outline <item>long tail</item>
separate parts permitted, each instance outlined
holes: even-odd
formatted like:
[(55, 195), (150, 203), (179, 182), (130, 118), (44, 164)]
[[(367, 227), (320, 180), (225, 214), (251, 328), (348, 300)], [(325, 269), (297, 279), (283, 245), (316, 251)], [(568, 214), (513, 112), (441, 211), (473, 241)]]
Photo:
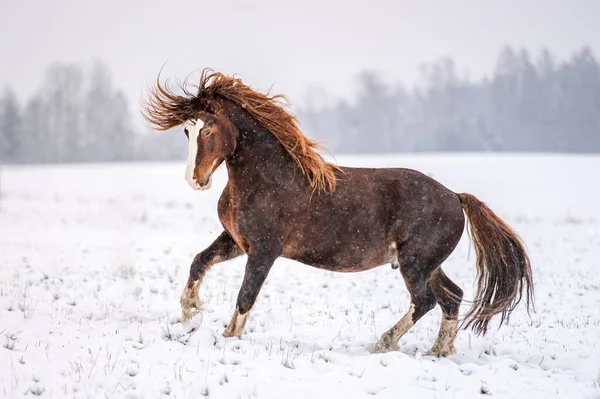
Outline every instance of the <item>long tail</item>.
[(475, 249), (477, 268), (477, 292), (471, 308), (466, 315), (463, 324), (465, 328), (471, 327), (476, 334), (486, 334), (491, 317), (501, 313), (501, 324), (508, 319), (510, 314), (523, 298), (523, 291), (525, 291), (527, 310), (534, 306), (533, 301), (534, 292), (530, 261), (523, 243), (519, 236), (485, 204), (472, 195), (463, 193), (458, 195), (465, 213), (468, 219), (468, 229)]

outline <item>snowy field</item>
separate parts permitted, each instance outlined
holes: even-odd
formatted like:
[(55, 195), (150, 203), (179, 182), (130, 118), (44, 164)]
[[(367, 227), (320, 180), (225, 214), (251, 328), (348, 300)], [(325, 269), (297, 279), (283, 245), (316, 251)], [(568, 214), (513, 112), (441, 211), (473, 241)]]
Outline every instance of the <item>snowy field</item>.
[[(455, 191), (471, 192), (486, 202), (521, 234), (529, 248), (533, 264), (537, 310), (530, 319), (520, 305), (508, 324), (482, 338), (461, 330), (456, 341), (457, 354), (442, 360), (422, 355), (435, 341), (441, 313), (436, 307), (401, 339), (401, 351), (373, 356), (368, 352), (380, 334), (395, 323), (409, 307), (409, 297), (398, 271), (388, 265), (359, 274), (335, 274), (283, 259), (277, 261), (248, 320), (243, 340), (225, 339), (220, 335), (231, 318), (243, 273), (245, 257), (215, 266), (208, 274), (200, 291), (206, 309), (186, 326), (180, 324), (179, 300), (192, 258), (221, 232), (215, 207), (227, 174), (223, 167), (216, 173), (212, 190), (194, 193), (183, 179), (185, 163), (3, 167), (0, 200), (0, 397), (40, 396), (44, 397), (189, 398), (479, 398), (486, 394), (499, 398), (600, 398), (600, 157), (502, 155), (400, 156), (338, 158), (345, 165), (408, 166), (428, 173)], [(473, 297), (475, 269), (473, 252), (469, 256), (467, 236), (443, 268), (464, 289), (468, 300)]]

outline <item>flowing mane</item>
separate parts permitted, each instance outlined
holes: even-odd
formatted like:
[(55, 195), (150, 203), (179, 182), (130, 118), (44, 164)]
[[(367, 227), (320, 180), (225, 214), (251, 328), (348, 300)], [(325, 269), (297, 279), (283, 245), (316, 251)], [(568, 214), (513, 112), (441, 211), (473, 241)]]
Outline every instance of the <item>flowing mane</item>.
[(208, 69), (203, 69), (196, 93), (191, 93), (187, 87), (188, 78), (181, 87), (183, 95), (175, 94), (168, 86), (168, 81), (161, 85), (159, 72), (155, 86), (150, 89), (148, 97), (142, 101), (142, 114), (155, 130), (166, 130), (182, 124), (188, 120), (196, 118), (200, 111), (213, 112), (219, 108), (214, 100), (223, 99), (229, 101), (243, 108), (263, 126), (273, 134), (283, 146), (300, 168), (313, 190), (334, 191), (336, 184), (336, 171), (341, 170), (337, 166), (326, 161), (314, 150), (323, 148), (320, 144), (304, 135), (300, 129), (297, 118), (288, 112), (289, 103), (285, 96), (260, 93), (244, 83), (238, 78), (225, 75)]

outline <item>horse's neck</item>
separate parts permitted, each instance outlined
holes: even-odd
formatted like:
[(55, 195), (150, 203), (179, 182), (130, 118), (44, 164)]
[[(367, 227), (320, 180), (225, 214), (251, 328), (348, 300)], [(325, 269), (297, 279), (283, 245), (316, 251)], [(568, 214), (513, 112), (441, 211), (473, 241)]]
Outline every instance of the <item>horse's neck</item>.
[(258, 185), (264, 188), (271, 185), (280, 188), (293, 186), (293, 182), (301, 179), (293, 179), (299, 172), (294, 161), (274, 135), (252, 118), (248, 116), (241, 121), (235, 121), (239, 132), (236, 149), (233, 155), (226, 160), (230, 182), (236, 185)]

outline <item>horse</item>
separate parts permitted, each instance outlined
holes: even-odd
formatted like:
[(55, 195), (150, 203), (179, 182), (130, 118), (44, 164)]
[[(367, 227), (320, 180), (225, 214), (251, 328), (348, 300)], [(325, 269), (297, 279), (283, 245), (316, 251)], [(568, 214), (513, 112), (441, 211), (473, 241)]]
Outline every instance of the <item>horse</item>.
[[(192, 91), (186, 81), (174, 90), (158, 76), (141, 103), (141, 112), (153, 128), (162, 131), (183, 125), (189, 148), (185, 178), (194, 191), (210, 189), (212, 173), (224, 162), (229, 179), (218, 201), (218, 214), (223, 230), (213, 243), (195, 256), (180, 301), (184, 323), (203, 308), (198, 293), (205, 274), (215, 264), (246, 254), (247, 262), (233, 317), (222, 335), (240, 339), (251, 310), (275, 260), (280, 256), (325, 270), (337, 272), (358, 272), (389, 264), (400, 271), (410, 295), (410, 306), (406, 314), (379, 339), (370, 352), (379, 353), (397, 350), (400, 338), (422, 317), (439, 303), (443, 314), (438, 336), (428, 354), (439, 357), (456, 353), (454, 343), (459, 327), (470, 328), (478, 335), (486, 333), (492, 316), (501, 314), (500, 326), (525, 296), (527, 312), (533, 304), (533, 285), (530, 261), (523, 242), (516, 232), (484, 203), (471, 194), (453, 192), (434, 179), (415, 170), (400, 168), (355, 168), (338, 166), (325, 160), (318, 151), (323, 149), (320, 144), (304, 135), (284, 96), (260, 92), (245, 84), (240, 78), (205, 69), (201, 74), (199, 84)], [(476, 252), (477, 282), (475, 297), (460, 326), (458, 318), (464, 291), (442, 271), (441, 265), (456, 247), (465, 229), (465, 214), (467, 219), (467, 229)]]

